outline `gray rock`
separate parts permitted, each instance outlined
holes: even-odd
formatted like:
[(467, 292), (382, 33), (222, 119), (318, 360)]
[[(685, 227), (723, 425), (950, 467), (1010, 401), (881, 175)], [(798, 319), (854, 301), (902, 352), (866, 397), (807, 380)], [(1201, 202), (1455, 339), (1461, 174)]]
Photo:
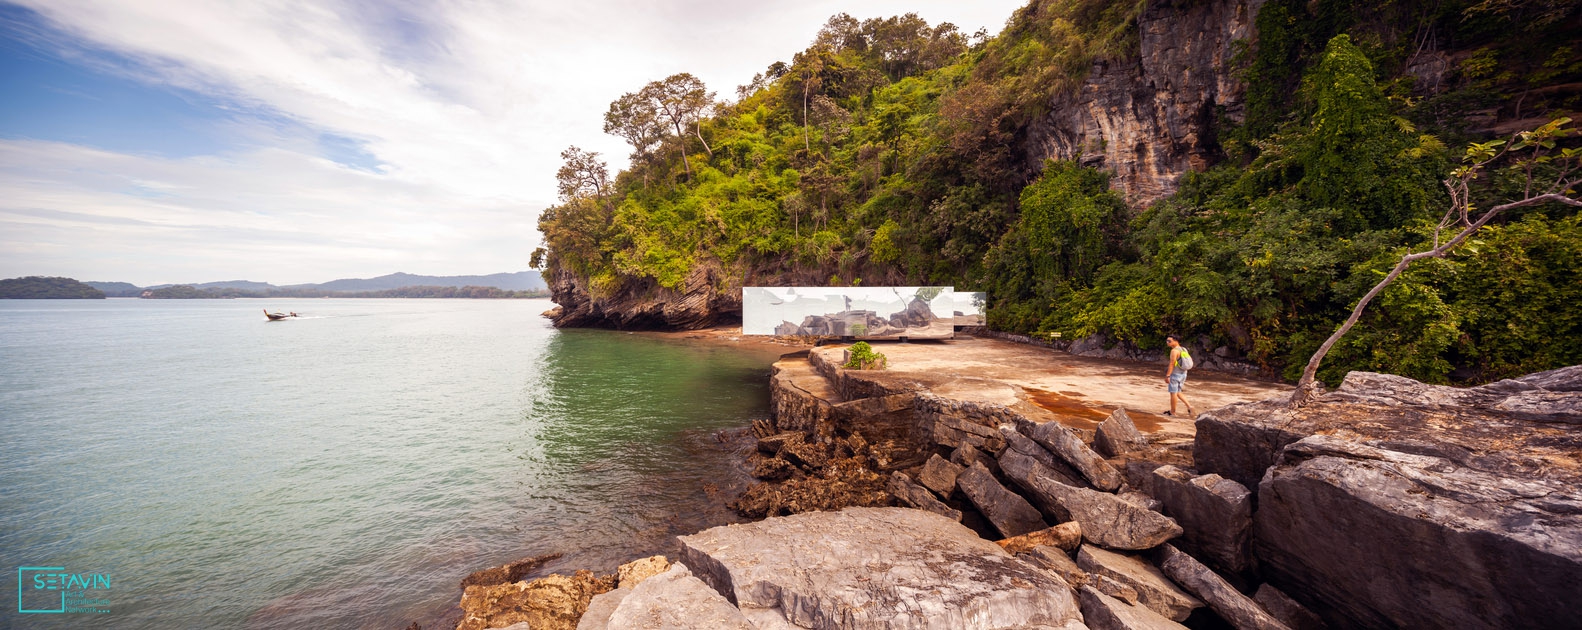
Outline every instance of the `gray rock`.
[(693, 575), (683, 563), (678, 562), (665, 572), (648, 578), (632, 588), (610, 615), (607, 624), (608, 628), (643, 630), (757, 630), (741, 612), (715, 590)]
[(1083, 442), (1075, 433), (1056, 422), (1037, 423), (1024, 419), (1017, 421), (1017, 430), (1042, 446), (1076, 470), (1095, 488), (1112, 493), (1122, 485), (1123, 479), (1119, 473)]
[(1259, 586), (1253, 597), (1266, 611), (1293, 630), (1327, 630), (1327, 625), (1316, 615), (1272, 585), (1266, 583)]
[(1047, 470), (1057, 481), (1078, 487), (1088, 487), (1082, 475), (1042, 446), (1019, 432), (1011, 425), (1002, 425), (999, 430), (1008, 447), (997, 456), (1002, 459), (1010, 452), (1033, 459), (1038, 463), (1041, 470)]
[(1154, 547), (1180, 535), (1182, 530), (1176, 522), (1161, 514), (1134, 505), (1114, 495), (1083, 488), (1077, 488), (1035, 477), (1029, 480), (1039, 495), (1057, 505), (1081, 526), (1084, 539), (1090, 543), (1114, 549), (1139, 550)]
[(1047, 626), (1075, 630), (1082, 627), (1080, 614), (1069, 588), (1053, 576), (1016, 559), (957, 522), (924, 511), (896, 508), (850, 508), (837, 512), (810, 512), (751, 523), (722, 526), (679, 538), (682, 561), (742, 608), (778, 608), (789, 622), (805, 628), (944, 628), (991, 629)]
[(958, 522), (962, 519), (962, 513), (942, 503), (927, 489), (914, 483), (903, 473), (896, 471), (891, 474), (886, 489), (889, 493), (908, 506), (941, 515)]
[(1090, 574), (1104, 575), (1128, 585), (1135, 589), (1138, 594), (1138, 604), (1174, 621), (1184, 621), (1194, 610), (1205, 605), (1202, 601), (1183, 591), (1168, 579), (1159, 569), (1137, 557), (1108, 551), (1092, 546), (1084, 546), (1079, 550), (1076, 562), (1079, 567)]
[(963, 466), (949, 462), (935, 453), (925, 463), (918, 475), (917, 482), (936, 493), (943, 498), (948, 498), (955, 489), (957, 477), (965, 470)]
[(1106, 575), (1098, 574), (1090, 574), (1089, 585), (1102, 593), (1131, 605), (1139, 605), (1139, 595), (1137, 590), (1131, 586)]
[(1239, 483), (1216, 474), (1196, 476), (1175, 466), (1165, 465), (1141, 476), (1144, 491), (1163, 504), (1162, 512), (1174, 519), (1183, 529), (1183, 536), (1172, 543), (1217, 569), (1237, 575), (1252, 569), (1251, 536), (1253, 507), (1251, 493)]
[(1504, 426), (1494, 417), (1482, 428), (1470, 420), (1441, 420), (1436, 442), (1363, 440), (1324, 435), (1310, 436), (1285, 448), (1281, 463), (1270, 470), (1261, 486), (1254, 527), (1254, 548), (1265, 576), (1336, 627), (1535, 628), (1582, 624), (1582, 513), (1582, 477), (1576, 466), (1582, 452), (1572, 445), (1570, 457), (1542, 453), (1544, 443), (1582, 444), (1582, 426), (1551, 422), (1528, 428)]
[[(606, 630), (611, 616), (625, 598), (631, 592), (632, 588), (618, 588), (611, 591), (594, 596), (590, 601), (586, 610), (576, 626), (576, 630)], [(526, 622), (520, 622), (525, 626)]]
[(1035, 566), (1053, 573), (1058, 576), (1067, 584), (1074, 589), (1087, 583), (1089, 579), (1088, 574), (1080, 568), (1065, 551), (1053, 546), (1040, 546), (1022, 554), (1017, 554), (1018, 558)]
[(1161, 558), (1160, 567), (1165, 575), (1184, 588), (1204, 601), (1212, 610), (1238, 630), (1291, 630), (1261, 608), (1256, 602), (1241, 593), (1209, 568), (1187, 554), (1170, 545), (1164, 545), (1160, 551)]
[(1163, 512), (1164, 507), (1164, 503), (1158, 500), (1146, 493), (1134, 490), (1127, 490), (1116, 494), (1119, 498), (1138, 507), (1158, 512)]
[(1057, 471), (1049, 468), (1034, 458), (1007, 447), (998, 457), (1002, 474), (1013, 484), (1022, 491), (1023, 495), (1051, 521), (1060, 522), (1070, 521), (1070, 514), (1053, 496), (1040, 490), (1040, 485), (1033, 480), (1040, 479), (1045, 483), (1053, 483), (1067, 485), (1069, 480)]
[(1003, 537), (1008, 538), (1047, 528), (1040, 512), (1021, 496), (1007, 489), (996, 480), (981, 462), (970, 467), (957, 478), (957, 486), (968, 499), (1000, 533)]
[(1106, 595), (1091, 586), (1083, 586), (1078, 592), (1078, 598), (1085, 623), (1090, 630), (1184, 630), (1185, 627), (1142, 606), (1134, 606)]
[(1112, 457), (1146, 447), (1148, 442), (1136, 427), (1124, 408), (1117, 408), (1107, 419), (1101, 422), (1097, 428), (1093, 443), (1093, 449), (1103, 456)]

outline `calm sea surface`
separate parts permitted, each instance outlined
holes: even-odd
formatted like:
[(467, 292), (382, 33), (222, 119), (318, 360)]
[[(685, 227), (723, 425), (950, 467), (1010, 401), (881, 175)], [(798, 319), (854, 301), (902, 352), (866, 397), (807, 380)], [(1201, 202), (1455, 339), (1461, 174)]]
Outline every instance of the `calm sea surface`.
[[(2, 625), (17, 628), (402, 628), (416, 620), (428, 628), (455, 606), (458, 579), (479, 568), (551, 551), (567, 555), (546, 570), (610, 569), (634, 556), (666, 551), (672, 535), (731, 520), (719, 497), (745, 482), (731, 452), (713, 434), (767, 415), (767, 372), (778, 350), (701, 344), (607, 331), (556, 331), (538, 314), (552, 305), (543, 300), (114, 300), (0, 301), (0, 577), (0, 592), (8, 601), (19, 585), (18, 567), (44, 566), (111, 576), (107, 614), (19, 614), (11, 604), (0, 604)], [(301, 318), (267, 324), (260, 309), (299, 311)]]

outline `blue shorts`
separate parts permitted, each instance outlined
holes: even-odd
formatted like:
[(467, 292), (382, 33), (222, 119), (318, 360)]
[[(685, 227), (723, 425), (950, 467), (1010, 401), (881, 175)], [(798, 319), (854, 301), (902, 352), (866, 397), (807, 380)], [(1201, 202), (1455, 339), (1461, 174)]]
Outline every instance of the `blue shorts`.
[(1170, 374), (1168, 378), (1168, 384), (1167, 391), (1170, 393), (1178, 393), (1182, 391), (1182, 388), (1187, 377), (1187, 372), (1183, 371), (1177, 371)]

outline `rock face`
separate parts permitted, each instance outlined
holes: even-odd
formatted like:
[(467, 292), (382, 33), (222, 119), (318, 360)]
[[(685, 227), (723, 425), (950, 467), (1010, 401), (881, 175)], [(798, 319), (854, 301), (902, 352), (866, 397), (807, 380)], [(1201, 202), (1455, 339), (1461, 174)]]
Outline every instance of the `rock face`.
[(1070, 430), (1056, 422), (1038, 423), (1018, 418), (1016, 430), (1028, 437), (1068, 464), (1084, 477), (1095, 488), (1108, 492), (1113, 492), (1120, 488), (1124, 480), (1120, 474)]
[(1138, 550), (1154, 547), (1182, 534), (1181, 527), (1168, 517), (1132, 504), (1114, 495), (1083, 488), (1077, 488), (1035, 477), (1032, 482), (1037, 493), (1057, 506), (1081, 527), (1084, 539), (1088, 542), (1113, 549)]
[(1237, 40), (1249, 40), (1261, 0), (1188, 2), (1150, 2), (1138, 20), (1141, 54), (1134, 59), (1096, 62), (1080, 90), (1057, 94), (1049, 104), (1047, 116), (1029, 129), (1027, 164), (1041, 164), (1045, 158), (1069, 160), (1081, 157), (1084, 163), (1115, 172), (1113, 183), (1133, 204), (1145, 204), (1171, 193), (1179, 176), (1189, 170), (1202, 170), (1217, 161), (1221, 152), (1213, 130), (1217, 110), (1233, 120), (1241, 119), (1243, 86), (1235, 77), (1229, 60), (1237, 51)]
[(1139, 431), (1124, 408), (1118, 408), (1105, 420), (1101, 422), (1097, 428), (1093, 444), (1094, 450), (1105, 457), (1113, 457), (1147, 446), (1147, 440)]
[(650, 279), (627, 279), (616, 292), (606, 297), (595, 297), (588, 289), (588, 280), (554, 263), (551, 273), (545, 274), (554, 302), (560, 306), (548, 314), (556, 327), (600, 327), (624, 330), (645, 329), (695, 329), (740, 321), (741, 303), (740, 283), (729, 287), (730, 279), (714, 264), (696, 264), (679, 290), (662, 287)]
[(1278, 401), (1231, 405), (1200, 416), (1194, 453), (1199, 469), (1243, 482), (1258, 481), (1252, 543), (1263, 577), (1336, 627), (1543, 627), (1558, 619), (1582, 619), (1582, 598), (1574, 597), (1575, 584), (1582, 584), (1582, 413), (1582, 367), (1576, 366), (1462, 390), (1428, 385), (1394, 376), (1352, 372), (1337, 390), (1292, 413)]
[(1255, 601), (1239, 592), (1222, 578), (1195, 559), (1169, 545), (1164, 545), (1160, 551), (1160, 568), (1172, 580), (1203, 600), (1212, 609), (1238, 630), (1291, 630), (1263, 610)]
[(520, 622), (526, 622), (536, 630), (573, 630), (595, 596), (615, 589), (615, 575), (596, 577), (589, 571), (578, 571), (572, 576), (552, 575), (529, 582), (525, 581), (487, 586), (470, 586), (465, 589), (460, 603), (464, 616), (456, 630), (479, 630), (502, 627)]
[(1078, 553), (1076, 561), (1079, 567), (1090, 574), (1104, 575), (1130, 586), (1138, 593), (1138, 604), (1151, 610), (1160, 615), (1177, 622), (1186, 620), (1193, 610), (1204, 606), (1203, 602), (1182, 590), (1169, 580), (1160, 570), (1137, 557), (1108, 551), (1092, 546), (1084, 546)]
[(1313, 613), (1270, 584), (1261, 584), (1256, 591), (1253, 599), (1274, 617), (1293, 630), (1327, 630), (1327, 625)]
[(643, 581), (631, 590), (609, 617), (606, 628), (627, 630), (757, 630), (738, 609), (712, 588), (693, 575), (684, 564), (677, 563), (666, 571)]
[(1183, 536), (1173, 543), (1216, 568), (1231, 573), (1244, 573), (1252, 568), (1251, 550), (1252, 508), (1251, 493), (1241, 484), (1214, 474), (1195, 476), (1174, 466), (1165, 465), (1139, 477), (1145, 491), (1162, 503), (1164, 513), (1177, 521), (1183, 529)]
[(933, 496), (930, 491), (912, 482), (904, 473), (897, 471), (892, 473), (886, 488), (889, 493), (908, 506), (938, 514), (955, 521), (960, 522), (963, 516), (961, 512), (946, 505)]
[(981, 463), (977, 463), (957, 477), (957, 485), (966, 497), (1004, 537), (1009, 538), (1049, 527), (1037, 510), (1024, 498), (1002, 486)]
[(723, 526), (679, 538), (682, 548), (681, 562), (741, 608), (778, 609), (787, 621), (804, 628), (951, 628), (974, 629), (1037, 627), (1081, 629), (1081, 615), (1068, 587), (1053, 576), (1020, 561), (953, 520), (918, 510), (894, 508), (849, 508), (839, 512), (809, 513), (745, 524)]
[(1094, 630), (1184, 630), (1185, 627), (1152, 611), (1145, 607), (1131, 605), (1106, 595), (1091, 586), (1083, 586), (1078, 593), (1078, 598), (1087, 628)]

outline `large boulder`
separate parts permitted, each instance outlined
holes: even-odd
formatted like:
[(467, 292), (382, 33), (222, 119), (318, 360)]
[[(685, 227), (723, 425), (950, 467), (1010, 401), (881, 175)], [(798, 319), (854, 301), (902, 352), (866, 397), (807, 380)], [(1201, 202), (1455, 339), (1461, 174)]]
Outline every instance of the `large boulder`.
[(1173, 520), (1159, 513), (1135, 505), (1112, 494), (1084, 488), (1078, 488), (1045, 479), (1035, 477), (1029, 480), (1035, 493), (1054, 504), (1080, 526), (1085, 540), (1090, 543), (1114, 549), (1137, 550), (1152, 548), (1180, 535), (1181, 527)]
[(1253, 507), (1250, 490), (1235, 481), (1213, 474), (1197, 476), (1171, 465), (1164, 465), (1138, 477), (1144, 491), (1162, 504), (1162, 512), (1176, 520), (1183, 529), (1183, 535), (1173, 543), (1217, 569), (1236, 574), (1247, 572), (1253, 567), (1250, 549)]
[(957, 486), (968, 499), (1002, 536), (1008, 538), (1043, 529), (1048, 527), (1040, 512), (1021, 496), (1004, 488), (980, 461), (957, 477)]
[(776, 609), (791, 623), (804, 628), (939, 628), (986, 629), (1036, 627), (1081, 629), (1081, 616), (1069, 588), (1054, 576), (1018, 560), (955, 521), (923, 511), (898, 508), (851, 508), (837, 512), (808, 513), (751, 523), (722, 526), (679, 538), (682, 562), (742, 609)]
[(1083, 586), (1078, 593), (1078, 598), (1087, 628), (1094, 630), (1183, 630), (1187, 628), (1142, 606), (1135, 606), (1106, 595), (1091, 586)]
[(903, 473), (899, 471), (893, 471), (885, 489), (904, 504), (911, 507), (935, 513), (958, 522), (962, 519), (963, 515), (960, 511), (949, 507), (940, 501), (927, 489), (913, 482)]
[(742, 613), (719, 593), (692, 574), (683, 563), (676, 563), (665, 572), (643, 580), (626, 595), (608, 618), (606, 628), (627, 630), (758, 630)]
[[(1550, 422), (1526, 435), (1503, 433), (1494, 425), (1482, 451), (1461, 451), (1444, 442), (1388, 442), (1315, 435), (1286, 447), (1281, 463), (1269, 471), (1260, 489), (1260, 507), (1255, 515), (1254, 546), (1266, 577), (1336, 627), (1450, 627), (1465, 628), (1582, 627), (1582, 481), (1582, 426)], [(1540, 438), (1553, 445), (1571, 444), (1569, 456), (1547, 456), (1529, 450)]]
[(1124, 408), (1117, 408), (1109, 417), (1097, 426), (1093, 443), (1093, 449), (1103, 456), (1112, 457), (1146, 447), (1148, 442), (1137, 428)]
[(1137, 557), (1108, 551), (1091, 545), (1080, 548), (1076, 560), (1077, 565), (1087, 573), (1107, 576), (1130, 586), (1138, 592), (1138, 604), (1174, 621), (1184, 621), (1194, 610), (1203, 606), (1203, 602), (1182, 590), (1168, 579), (1159, 569)]
[(1067, 463), (1085, 478), (1095, 488), (1108, 492), (1118, 491), (1124, 480), (1120, 473), (1089, 447), (1072, 431), (1056, 422), (1035, 422), (1022, 418), (1017, 421), (1016, 429)]
[(1250, 598), (1238, 591), (1220, 576), (1194, 558), (1170, 545), (1164, 545), (1160, 550), (1160, 569), (1173, 581), (1203, 600), (1212, 610), (1238, 630), (1291, 630)]

